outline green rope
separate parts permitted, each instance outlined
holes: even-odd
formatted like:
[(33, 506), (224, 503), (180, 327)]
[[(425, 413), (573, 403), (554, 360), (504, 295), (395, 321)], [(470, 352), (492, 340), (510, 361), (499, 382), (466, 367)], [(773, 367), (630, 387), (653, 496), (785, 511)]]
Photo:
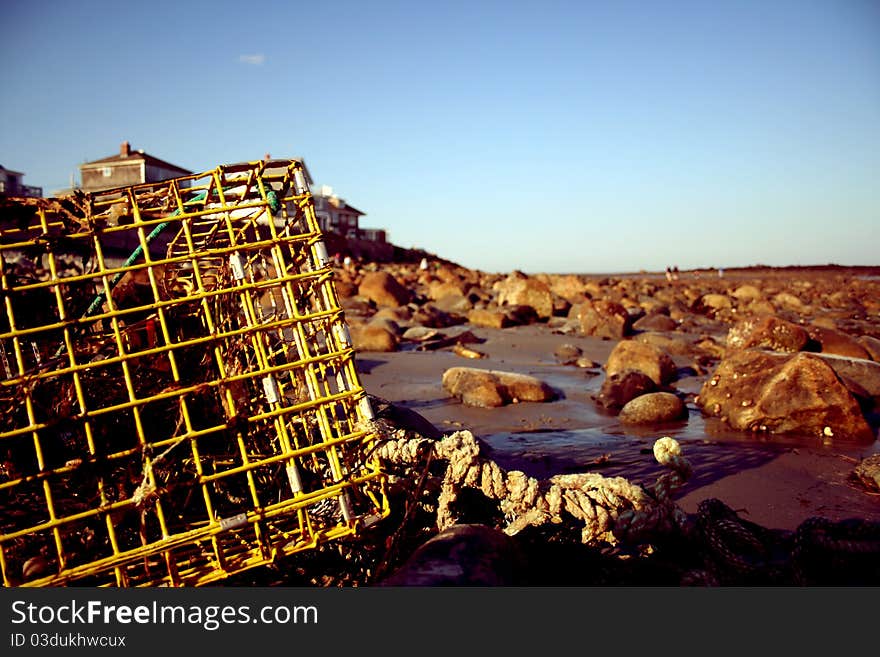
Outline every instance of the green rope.
[[(99, 293), (94, 299), (83, 315), (83, 318), (91, 316), (98, 311), (105, 301), (109, 301), (110, 294), (115, 287), (128, 271), (119, 271), (111, 280), (109, 284), (109, 290), (105, 293)], [(143, 245), (139, 244), (129, 256), (123, 265), (125, 269), (134, 264), (142, 255), (144, 251)], [(148, 245), (170, 225), (171, 221), (166, 221), (157, 225), (146, 238), (145, 242)], [(179, 210), (175, 210), (170, 217), (173, 217), (179, 214)]]

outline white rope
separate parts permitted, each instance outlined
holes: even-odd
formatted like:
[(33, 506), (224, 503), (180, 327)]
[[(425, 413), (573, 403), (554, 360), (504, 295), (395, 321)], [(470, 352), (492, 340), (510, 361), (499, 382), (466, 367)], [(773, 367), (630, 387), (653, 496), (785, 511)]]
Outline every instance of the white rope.
[(481, 456), (479, 443), (469, 431), (458, 431), (438, 441), (421, 438), (408, 439), (403, 432), (397, 432), (377, 446), (377, 456), (382, 463), (417, 466), (424, 449), (431, 449), (433, 457), (447, 462), (438, 500), (436, 525), (441, 531), (457, 521), (451, 507), (463, 488), (477, 489), (487, 497), (498, 502), (508, 522), (504, 531), (512, 536), (528, 527), (575, 521), (583, 525), (582, 543), (607, 542), (613, 544), (624, 538), (629, 540), (673, 529), (686, 515), (671, 501), (671, 492), (683, 483), (691, 473), (690, 464), (682, 457), (679, 443), (668, 436), (659, 440), (654, 445), (655, 459), (672, 470), (661, 475), (652, 487), (643, 488), (622, 477), (606, 477), (598, 473), (564, 474), (540, 481), (519, 471), (506, 471), (493, 461)]

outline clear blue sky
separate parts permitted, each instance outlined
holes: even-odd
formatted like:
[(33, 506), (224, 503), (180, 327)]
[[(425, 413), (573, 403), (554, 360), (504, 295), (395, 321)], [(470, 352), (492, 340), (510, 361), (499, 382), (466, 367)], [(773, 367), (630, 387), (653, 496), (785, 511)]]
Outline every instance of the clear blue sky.
[(696, 2), (365, 2), (165, 2), (4, 0), (0, 22), (0, 164), (25, 173), (24, 182), (51, 191), (66, 187), (80, 163), (116, 153), (121, 141), (173, 163), (199, 172), (227, 162), (303, 155), (315, 178), (367, 214), (361, 225), (386, 228), (395, 244), (418, 247), (483, 271), (616, 272), (714, 266), (880, 263), (880, 3), (871, 0)]

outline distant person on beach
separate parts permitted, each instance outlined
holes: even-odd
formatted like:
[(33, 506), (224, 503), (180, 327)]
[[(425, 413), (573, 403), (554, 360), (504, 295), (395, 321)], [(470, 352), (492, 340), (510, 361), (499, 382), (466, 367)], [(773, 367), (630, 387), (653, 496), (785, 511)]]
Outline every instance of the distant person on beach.
[(679, 279), (679, 269), (677, 265), (675, 265), (672, 270), (672, 280), (674, 281), (678, 281)]
[(428, 263), (427, 258), (423, 257), (421, 260), (419, 267), (420, 267), (420, 270), (424, 271), (428, 270)]
[(665, 270), (665, 274), (666, 280), (670, 282), (673, 280), (672, 275), (672, 271), (671, 269), (668, 265)]

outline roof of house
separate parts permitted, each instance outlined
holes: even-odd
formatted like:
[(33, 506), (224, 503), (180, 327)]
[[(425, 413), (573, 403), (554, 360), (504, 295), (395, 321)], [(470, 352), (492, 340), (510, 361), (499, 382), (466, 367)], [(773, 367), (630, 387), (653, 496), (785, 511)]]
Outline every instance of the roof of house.
[[(319, 194), (315, 196), (316, 199), (324, 199), (330, 202), (327, 204), (338, 211), (349, 211), (358, 215), (366, 215), (366, 213), (357, 209), (338, 197), (324, 196)], [(319, 207), (319, 210), (328, 209)]]
[(3, 170), (11, 174), (18, 175), (23, 175), (23, 173), (21, 172), (11, 170), (6, 168), (1, 165), (0, 166), (0, 170)]
[(109, 164), (144, 161), (148, 165), (155, 166), (178, 171), (184, 174), (189, 174), (193, 172), (155, 157), (146, 153), (142, 149), (136, 150), (129, 150), (126, 142), (120, 152), (114, 155), (103, 158), (82, 164), (79, 168), (90, 168), (94, 166), (105, 166)]
[(345, 202), (343, 202), (343, 209), (351, 211), (359, 215), (364, 215), (367, 214), (363, 212)]
[(90, 162), (84, 163), (81, 168), (93, 165), (106, 165), (108, 164), (140, 161), (144, 161), (149, 165), (158, 166), (163, 168), (177, 170), (184, 174), (188, 174), (193, 172), (155, 157), (141, 151), (133, 151), (130, 155), (126, 156), (119, 154)]

